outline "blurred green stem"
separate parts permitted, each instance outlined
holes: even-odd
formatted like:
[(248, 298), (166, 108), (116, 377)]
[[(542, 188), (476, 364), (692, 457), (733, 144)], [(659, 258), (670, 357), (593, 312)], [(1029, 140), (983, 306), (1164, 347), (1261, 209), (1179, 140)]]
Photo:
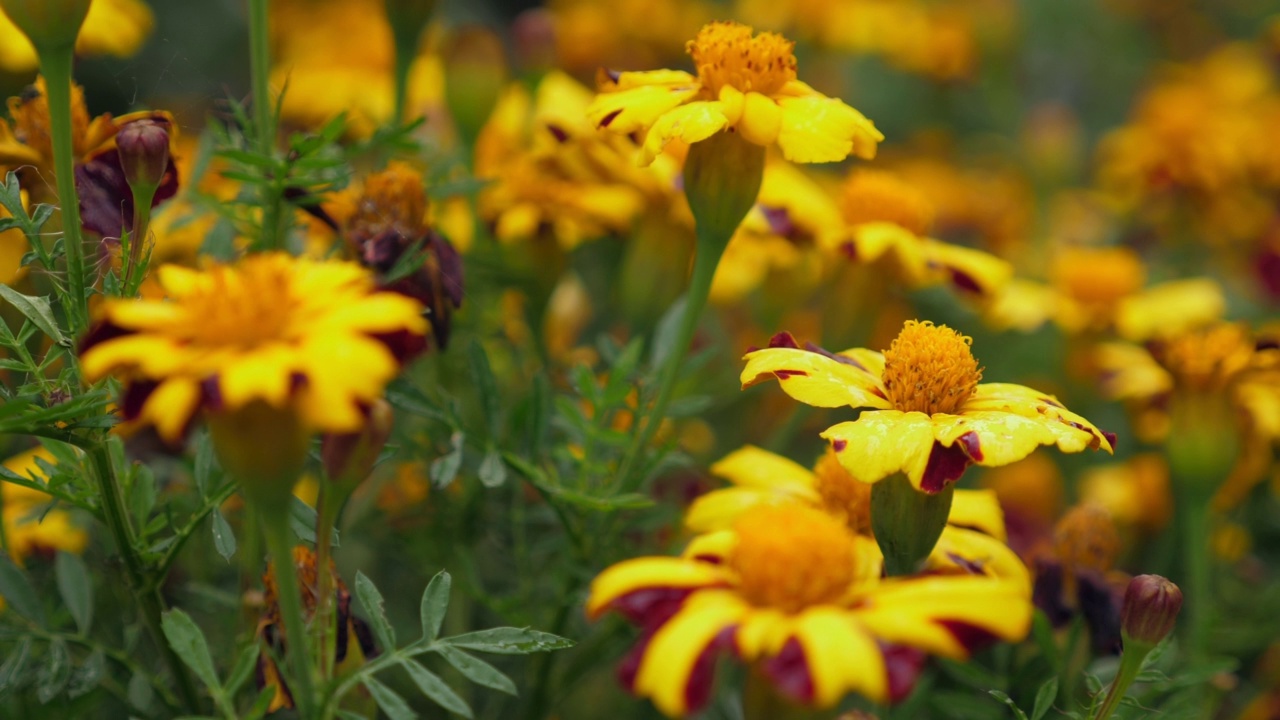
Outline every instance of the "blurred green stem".
[(1209, 502), (1205, 501), (1196, 503), (1184, 502), (1179, 509), (1182, 519), (1182, 537), (1184, 544), (1185, 580), (1188, 621), (1187, 625), (1188, 653), (1193, 660), (1203, 659), (1207, 651), (1207, 640), (1211, 614), (1210, 604), (1212, 596), (1210, 585), (1210, 539), (1209, 535), (1210, 517)]
[(286, 506), (286, 512), (273, 512), (269, 510), (261, 515), (263, 531), (273, 565), (279, 606), (284, 623), (285, 654), (289, 669), (290, 689), (300, 718), (312, 718), (316, 695), (306, 622), (302, 607), (300, 586), (293, 556), (293, 545)]
[(161, 626), (161, 615), (164, 608), (159, 593), (159, 583), (162, 579), (149, 580), (146, 566), (136, 551), (133, 529), (126, 511), (124, 499), (107, 444), (101, 441), (91, 441), (82, 445), (93, 466), (93, 474), (97, 483), (105, 522), (111, 532), (118, 551), (123, 559), (129, 586), (138, 608), (154, 640), (159, 647), (176, 682), (185, 707), (193, 714), (198, 714), (201, 708), (198, 696), (186, 666), (168, 643)]
[(67, 272), (67, 315), (72, 337), (78, 337), (87, 327), (89, 315), (87, 294), (84, 244), (75, 182), (72, 113), (72, 80), (73, 48), (69, 47), (64, 50), (43, 52), (40, 56), (40, 68), (45, 81), (49, 113), (55, 175), (59, 205), (61, 209)]
[[(269, 0), (249, 0), (250, 51), (251, 63), (252, 101), (258, 154), (264, 159), (274, 157), (276, 134), (274, 104), (270, 89)], [(267, 250), (281, 249), (283, 245), (283, 234), (281, 230), (281, 199), (278, 178), (269, 175), (264, 177), (260, 190), (262, 210), (262, 234), (260, 247)]]
[(133, 193), (134, 209), (133, 227), (129, 234), (128, 265), (125, 271), (124, 293), (126, 297), (134, 297), (142, 279), (140, 267), (142, 263), (144, 247), (148, 236), (151, 217), (152, 204), (156, 193), (156, 187), (131, 188)]
[(317, 588), (316, 611), (312, 627), (316, 667), (320, 667), (320, 678), (328, 680), (333, 670), (334, 656), (334, 644), (336, 636), (336, 618), (333, 612), (335, 593), (333, 574), (330, 570), (333, 530), (343, 499), (334, 483), (325, 481), (321, 486), (317, 501), (316, 556)]
[(1095, 714), (1090, 715), (1091, 720), (1107, 720), (1114, 712), (1138, 675), (1145, 658), (1150, 651), (1142, 652), (1133, 652), (1127, 647), (1121, 657), (1121, 664), (1116, 676), (1109, 688), (1104, 702)]

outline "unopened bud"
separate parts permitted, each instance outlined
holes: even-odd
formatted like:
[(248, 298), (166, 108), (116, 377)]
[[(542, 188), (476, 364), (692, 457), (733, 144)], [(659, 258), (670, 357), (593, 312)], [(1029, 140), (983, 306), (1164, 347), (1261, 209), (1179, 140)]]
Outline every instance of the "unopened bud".
[(442, 53), (446, 72), (445, 91), (446, 101), (461, 135), (471, 144), (490, 115), (507, 81), (507, 63), (504, 49), (500, 39), (490, 30), (476, 26), (458, 28), (446, 43)]
[(321, 458), (329, 481), (352, 489), (369, 475), (378, 457), (390, 436), (393, 422), (393, 412), (386, 400), (378, 399), (370, 407), (364, 427), (359, 432), (344, 434), (328, 434), (322, 437)]
[(129, 122), (121, 128), (116, 137), (117, 149), (126, 180), (135, 191), (148, 190), (154, 191), (162, 183), (170, 161), (170, 134), (167, 120), (160, 118), (146, 118)]
[(1157, 575), (1143, 575), (1133, 578), (1126, 590), (1122, 610), (1122, 632), (1127, 649), (1134, 644), (1152, 648), (1171, 633), (1183, 601), (1183, 596), (1179, 587), (1167, 579)]
[(0, 0), (0, 9), (31, 42), (39, 52), (73, 49), (92, 0)]

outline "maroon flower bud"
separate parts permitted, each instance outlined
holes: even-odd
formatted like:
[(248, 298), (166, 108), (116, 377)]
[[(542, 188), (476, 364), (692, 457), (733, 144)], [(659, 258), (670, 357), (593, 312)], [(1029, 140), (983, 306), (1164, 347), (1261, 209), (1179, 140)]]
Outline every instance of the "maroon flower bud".
[(1127, 652), (1130, 644), (1154, 646), (1171, 633), (1183, 601), (1183, 596), (1179, 587), (1167, 579), (1157, 575), (1141, 575), (1132, 579), (1126, 590), (1123, 603), (1121, 624)]
[(372, 404), (368, 411), (365, 426), (358, 432), (346, 434), (327, 434), (322, 437), (321, 456), (327, 478), (351, 490), (368, 476), (390, 435), (393, 419), (392, 407), (384, 400), (379, 399)]
[(170, 134), (167, 120), (159, 117), (150, 117), (129, 122), (121, 128), (116, 137), (116, 144), (126, 181), (135, 189), (155, 189), (161, 184), (169, 167), (170, 157)]

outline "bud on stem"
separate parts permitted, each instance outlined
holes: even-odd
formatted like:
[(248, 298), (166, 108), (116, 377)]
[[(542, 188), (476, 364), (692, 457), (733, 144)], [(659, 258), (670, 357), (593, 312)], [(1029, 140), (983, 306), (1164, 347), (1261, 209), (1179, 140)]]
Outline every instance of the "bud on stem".
[(64, 51), (73, 48), (90, 6), (92, 0), (0, 0), (0, 8), (31, 42), (39, 54), (55, 51)]
[(1171, 633), (1182, 604), (1182, 593), (1178, 586), (1165, 578), (1155, 575), (1142, 575), (1134, 578), (1126, 589), (1122, 609), (1122, 633), (1124, 644), (1120, 668), (1108, 691), (1105, 701), (1090, 720), (1107, 720), (1115, 710), (1140, 672), (1144, 661), (1157, 644)]

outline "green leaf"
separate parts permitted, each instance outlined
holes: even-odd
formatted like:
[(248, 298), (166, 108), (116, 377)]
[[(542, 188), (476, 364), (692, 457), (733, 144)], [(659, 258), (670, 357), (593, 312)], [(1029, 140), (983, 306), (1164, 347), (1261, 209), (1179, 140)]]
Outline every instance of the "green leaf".
[(389, 651), (396, 649), (395, 632), (385, 615), (383, 597), (371, 580), (358, 570), (355, 581), (356, 595), (365, 613), (369, 618), (375, 633), (384, 650)]
[(138, 526), (145, 526), (155, 504), (156, 496), (156, 484), (154, 476), (148, 465), (137, 465), (134, 473), (129, 491), (128, 503), (131, 514), (136, 519)]
[(46, 704), (61, 694), (70, 679), (71, 669), (69, 654), (65, 642), (59, 638), (49, 644), (48, 655), (37, 681), (37, 698), (42, 704)]
[(246, 645), (229, 674), (224, 687), (227, 697), (234, 697), (240, 688), (251, 675), (256, 666), (261, 649), (261, 644), (255, 640)]
[(50, 338), (60, 345), (70, 346), (70, 343), (62, 333), (52, 312), (49, 300), (44, 297), (38, 297), (23, 295), (7, 285), (0, 283), (0, 298), (4, 299)]
[(147, 676), (141, 673), (135, 673), (131, 678), (127, 687), (127, 698), (132, 707), (143, 710), (150, 708), (154, 700), (154, 691)]
[(1054, 636), (1052, 625), (1044, 612), (1040, 610), (1036, 610), (1033, 617), (1032, 634), (1037, 646), (1056, 672), (1060, 672), (1059, 651)]
[(996, 699), (1011, 708), (1015, 716), (1019, 720), (1028, 720), (1027, 716), (1006, 693), (996, 690), (989, 690), (988, 693)]
[(60, 593), (81, 633), (87, 635), (91, 626), (93, 611), (93, 598), (92, 581), (84, 562), (79, 556), (59, 551), (55, 561), (56, 580)]
[(389, 688), (371, 677), (363, 679), (363, 684), (380, 708), (392, 720), (415, 720), (418, 716), (406, 703), (402, 698)]
[(429, 476), (435, 486), (442, 488), (452, 483), (460, 469), (463, 458), (463, 450), (466, 436), (460, 431), (455, 431), (450, 437), (450, 450), (444, 455), (433, 461), (429, 468)]
[(25, 573), (12, 562), (6, 555), (0, 558), (0, 594), (17, 613), (35, 622), (39, 625), (45, 626), (45, 619), (43, 609), (39, 598), (32, 587)]
[(438, 635), (450, 600), (451, 576), (447, 572), (442, 570), (435, 575), (424, 590), (420, 604), (420, 615), (423, 638), (429, 640), (435, 639)]
[(418, 663), (406, 659), (399, 662), (423, 694), (437, 704), (449, 711), (467, 718), (473, 718), (473, 712), (466, 702), (439, 677)]
[(74, 671), (70, 680), (67, 691), (69, 698), (74, 699), (80, 697), (95, 689), (106, 675), (105, 657), (101, 649), (95, 649), (78, 669)]
[(555, 635), (526, 628), (500, 627), (463, 634), (449, 638), (444, 641), (455, 647), (498, 654), (525, 654), (563, 649), (574, 646), (573, 641)]
[(204, 635), (196, 623), (182, 609), (175, 608), (162, 613), (162, 629), (171, 647), (210, 690), (220, 691), (220, 683)]
[(491, 438), (496, 438), (500, 432), (502, 404), (497, 385), (486, 351), (478, 339), (473, 339), (468, 348), (468, 357), (481, 401), (481, 407), (484, 413)]
[(486, 487), (495, 488), (504, 484), (506, 480), (506, 469), (501, 456), (496, 448), (491, 447), (487, 452), (478, 469), (478, 475), (481, 482)]
[(214, 452), (210, 435), (206, 432), (201, 432), (195, 440), (196, 449), (194, 463), (194, 480), (201, 498), (207, 497), (209, 489), (212, 485), (213, 477), (217, 462)]
[(0, 696), (21, 685), (25, 679), (27, 663), (31, 657), (31, 652), (32, 639), (28, 636), (22, 638), (15, 650), (11, 652), (0, 667)]
[(1052, 707), (1058, 693), (1059, 682), (1057, 677), (1053, 677), (1043, 683), (1037, 692), (1030, 720), (1041, 720), (1049, 711)]
[(228, 562), (235, 553), (237, 548), (237, 541), (235, 535), (219, 507), (212, 512), (212, 531), (217, 552)]
[[(290, 497), (290, 522), (292, 530), (299, 539), (308, 543), (314, 543), (316, 539), (315, 529), (318, 523), (318, 516), (314, 508), (310, 506), (295, 496)], [(331, 537), (331, 544), (336, 547), (340, 538), (338, 532), (334, 527)]]
[(350, 711), (342, 710), (336, 710), (335, 716), (341, 720), (369, 720), (364, 716)]
[(439, 645), (436, 650), (446, 661), (471, 682), (514, 696), (519, 695), (515, 683), (504, 674), (488, 663), (449, 645)]

